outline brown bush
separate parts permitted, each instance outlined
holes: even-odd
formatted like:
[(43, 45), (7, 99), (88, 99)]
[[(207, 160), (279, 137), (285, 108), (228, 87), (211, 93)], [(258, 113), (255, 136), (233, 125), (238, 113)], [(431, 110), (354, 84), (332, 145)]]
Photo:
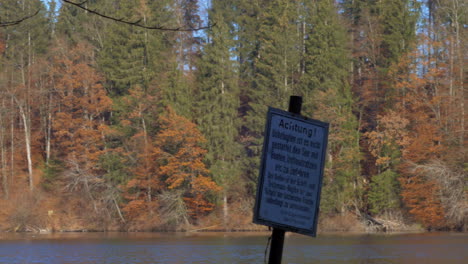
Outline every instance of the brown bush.
[(324, 215), (319, 218), (319, 226), (318, 228), (320, 232), (361, 232), (365, 231), (365, 228), (361, 222), (357, 218), (354, 214), (347, 213), (344, 214), (329, 216)]
[(17, 197), (10, 201), (13, 206), (9, 216), (7, 220), (8, 221), (9, 229), (16, 232), (38, 232), (45, 229), (46, 223), (45, 214), (40, 214), (38, 205), (41, 199), (41, 195), (38, 193), (26, 193), (22, 196)]

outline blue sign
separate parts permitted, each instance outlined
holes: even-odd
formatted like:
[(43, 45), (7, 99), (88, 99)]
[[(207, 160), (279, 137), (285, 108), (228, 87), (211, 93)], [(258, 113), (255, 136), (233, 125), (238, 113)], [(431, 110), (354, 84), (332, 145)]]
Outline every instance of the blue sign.
[(254, 223), (265, 225), (311, 236), (316, 236), (319, 206), (328, 135), (329, 124), (274, 108), (269, 108), (266, 127), (262, 160), (259, 177), (254, 215)]

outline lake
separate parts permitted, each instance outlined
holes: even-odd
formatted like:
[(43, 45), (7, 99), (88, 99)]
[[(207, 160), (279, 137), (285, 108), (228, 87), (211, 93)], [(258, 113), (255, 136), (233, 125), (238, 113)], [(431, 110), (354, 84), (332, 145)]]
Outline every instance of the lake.
[[(70, 233), (48, 234), (18, 234), (0, 233), (0, 263), (15, 264), (19, 263), (52, 264), (108, 264), (191, 263), (264, 263), (264, 256), (269, 234), (265, 233), (108, 233)], [(293, 234), (286, 237), (282, 263), (421, 263), (468, 263), (468, 233), (424, 233), (422, 234), (362, 234), (358, 235), (342, 234), (322, 234), (315, 238)]]

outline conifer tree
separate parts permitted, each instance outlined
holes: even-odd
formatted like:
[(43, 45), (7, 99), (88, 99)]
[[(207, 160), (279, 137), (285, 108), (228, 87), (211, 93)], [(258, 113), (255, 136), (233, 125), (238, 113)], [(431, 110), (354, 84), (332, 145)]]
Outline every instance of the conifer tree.
[(360, 194), (362, 190), (362, 181), (359, 177), (359, 167), (360, 155), (358, 141), (357, 121), (353, 114), (353, 102), (349, 82), (349, 53), (346, 36), (343, 25), (341, 24), (333, 1), (323, 0), (325, 1), (313, 1), (308, 4), (307, 27), (305, 45), (306, 51), (304, 60), (305, 64), (305, 72), (302, 78), (302, 92), (304, 96), (304, 115), (309, 116), (325, 121), (330, 122), (329, 153), (324, 183), (323, 202), (322, 210), (328, 212), (338, 212), (343, 213), (352, 209), (360, 209), (362, 205)]
[[(265, 106), (267, 105), (285, 109), (290, 95), (297, 91), (294, 89), (297, 84), (299, 57), (301, 51), (299, 45), (301, 36), (297, 29), (299, 22), (300, 14), (297, 13), (298, 5), (297, 1), (274, 0), (269, 2), (261, 16), (261, 23), (259, 33), (259, 52), (258, 56), (255, 60), (256, 64), (255, 78), (253, 84), (255, 88), (253, 98), (255, 99), (251, 104), (252, 108), (263, 108), (262, 113), (265, 113)], [(254, 112), (259, 115), (259, 110)]]
[(170, 53), (166, 63), (168, 67), (167, 71), (160, 75), (163, 77), (158, 82), (158, 86), (160, 86), (161, 90), (162, 103), (167, 106), (171, 106), (179, 114), (191, 118), (195, 118), (193, 114), (193, 108), (191, 99), (195, 97), (195, 92), (193, 84), (194, 82), (194, 75), (191, 73), (187, 73), (179, 69), (178, 64), (176, 61), (176, 56)]
[[(180, 31), (163, 33), (155, 31), (151, 33), (160, 41), (149, 41), (154, 48), (151, 61), (157, 70), (155, 76), (156, 84), (161, 91), (161, 99), (163, 104), (167, 106), (171, 106), (178, 114), (193, 119), (194, 117), (193, 113), (192, 100), (195, 94), (195, 89), (193, 84), (196, 78), (194, 74), (195, 66), (200, 54), (200, 37), (191, 31)], [(149, 3), (154, 18), (155, 24), (172, 25), (172, 27), (189, 28), (198, 28), (203, 22), (198, 13), (198, 0), (184, 0), (172, 1), (168, 0), (166, 1), (157, 1)], [(171, 9), (166, 7), (171, 5)]]
[(87, 17), (82, 10), (70, 5), (64, 5), (60, 6), (58, 13), (56, 25), (56, 30), (58, 35), (68, 38), (72, 41), (76, 41), (83, 36), (84, 32), (84, 24), (86, 20), (87, 22)]
[[(99, 65), (106, 75), (108, 84), (108, 89), (112, 95), (117, 96), (126, 95), (131, 86), (138, 85), (147, 88), (148, 82), (145, 78), (145, 70), (149, 70), (147, 66), (145, 34), (144, 29), (142, 29), (118, 23), (110, 23), (106, 30), (102, 51), (99, 54)], [(143, 9), (139, 1), (135, 0), (129, 1), (112, 1), (116, 11), (113, 15), (117, 17), (123, 17), (131, 21), (140, 19), (137, 11)]]
[(239, 185), (240, 167), (239, 160), (241, 148), (237, 141), (239, 123), (237, 119), (239, 104), (239, 92), (236, 71), (238, 65), (234, 59), (235, 55), (232, 51), (234, 44), (233, 35), (231, 34), (232, 26), (226, 23), (225, 17), (229, 16), (229, 11), (224, 1), (213, 1), (209, 14), (211, 23), (217, 25), (207, 32), (207, 40), (197, 70), (198, 90), (196, 98), (196, 121), (200, 130), (207, 139), (207, 158), (210, 169), (216, 182), (224, 188), (223, 198), (225, 209), (225, 214), (228, 214), (227, 202), (228, 196), (238, 200), (238, 194), (229, 194), (230, 186)]
[(254, 109), (251, 103), (261, 104), (261, 102), (255, 102), (255, 100), (264, 100), (268, 98), (269, 94), (264, 94), (263, 97), (258, 98), (260, 91), (256, 92), (256, 88), (253, 85), (256, 68), (256, 59), (259, 54), (259, 31), (261, 24), (261, 19), (262, 8), (267, 6), (267, 1), (258, 1), (254, 2), (242, 0), (243, 1), (230, 1), (233, 15), (229, 17), (232, 25), (235, 36), (235, 49), (239, 66), (238, 73), (238, 85), (240, 93), (240, 104), (239, 115), (242, 120), (239, 139), (244, 148), (244, 153), (241, 160), (243, 173), (247, 183), (247, 191), (252, 197), (256, 189), (254, 185), (258, 176), (258, 170), (260, 151), (262, 125), (265, 117), (260, 115), (266, 113), (266, 107), (265, 102), (260, 108), (264, 107), (264, 109)]
[(245, 120), (242, 138), (248, 159), (245, 160), (246, 173), (250, 179), (256, 179), (262, 143), (265, 118), (268, 106), (285, 109), (290, 95), (297, 91), (297, 86), (300, 67), (301, 42), (302, 32), (298, 31), (300, 16), (299, 11), (300, 3), (295, 1), (274, 0), (276, 1), (259, 1), (255, 5), (247, 7), (247, 3), (242, 1), (238, 3), (239, 9), (244, 11), (238, 17), (239, 29), (238, 35), (239, 41), (238, 46), (240, 67), (241, 95), (243, 99), (242, 108)]

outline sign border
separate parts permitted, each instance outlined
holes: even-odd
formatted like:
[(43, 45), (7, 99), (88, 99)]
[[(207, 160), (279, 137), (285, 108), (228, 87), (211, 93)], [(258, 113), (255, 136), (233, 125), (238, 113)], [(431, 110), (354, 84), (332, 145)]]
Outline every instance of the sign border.
[[(264, 225), (280, 229), (314, 237), (316, 237), (317, 228), (321, 194), (322, 184), (328, 139), (329, 125), (328, 123), (306, 117), (279, 109), (268, 107), (267, 120), (265, 127), (265, 131), (262, 154), (260, 172), (258, 180), (253, 222), (256, 224)], [(259, 217), (260, 204), (265, 176), (267, 150), (270, 137), (272, 115), (278, 115), (300, 121), (307, 121), (307, 123), (321, 127), (325, 130), (322, 145), (322, 158), (319, 170), (319, 183), (318, 185), (315, 209), (315, 217), (312, 229), (299, 228), (289, 225), (282, 224), (267, 220)]]

